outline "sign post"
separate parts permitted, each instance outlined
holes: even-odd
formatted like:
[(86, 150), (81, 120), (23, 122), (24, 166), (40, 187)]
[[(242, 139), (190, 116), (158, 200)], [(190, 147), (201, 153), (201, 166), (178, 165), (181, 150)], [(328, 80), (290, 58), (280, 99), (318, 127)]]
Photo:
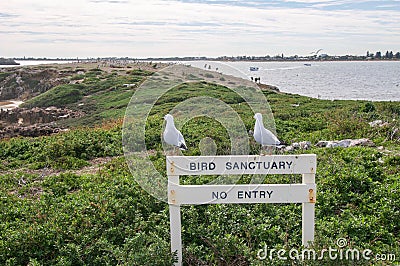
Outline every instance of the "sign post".
[[(302, 203), (302, 244), (307, 247), (314, 239), (314, 234), (316, 191), (315, 177), (316, 169), (316, 154), (304, 154), (302, 155), (276, 155), (266, 156), (244, 155), (220, 156), (167, 156), (168, 192), (168, 199), (170, 214), (171, 252), (177, 253), (178, 259), (177, 266), (182, 264), (181, 224), (180, 205), (216, 204), (275, 203)], [(223, 185), (179, 185), (179, 176), (184, 175), (240, 175), (243, 174), (302, 174), (302, 184), (271, 184)]]

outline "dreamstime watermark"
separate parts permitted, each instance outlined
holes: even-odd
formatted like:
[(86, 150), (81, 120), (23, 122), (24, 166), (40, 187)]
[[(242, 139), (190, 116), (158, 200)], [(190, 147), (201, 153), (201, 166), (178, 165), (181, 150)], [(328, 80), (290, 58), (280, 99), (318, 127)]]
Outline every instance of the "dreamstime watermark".
[(373, 254), (372, 250), (368, 249), (359, 250), (361, 249), (347, 247), (348, 243), (345, 238), (339, 238), (336, 242), (336, 246), (334, 247), (329, 246), (327, 249), (325, 248), (321, 250), (316, 250), (312, 248), (307, 248), (297, 249), (293, 248), (289, 250), (281, 248), (283, 249), (268, 248), (265, 244), (264, 248), (259, 249), (257, 253), (257, 258), (260, 260), (307, 260), (311, 260), (315, 261), (320, 260), (342, 260), (355, 261), (364, 260), (368, 261), (372, 260), (379, 261), (396, 261), (396, 255), (392, 253), (383, 254)]

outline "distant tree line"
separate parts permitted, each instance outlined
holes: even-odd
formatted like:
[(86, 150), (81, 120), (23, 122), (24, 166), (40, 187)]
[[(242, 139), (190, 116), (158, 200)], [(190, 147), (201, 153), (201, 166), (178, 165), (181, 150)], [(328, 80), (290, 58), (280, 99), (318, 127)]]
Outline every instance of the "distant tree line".
[(394, 54), (393, 51), (387, 51), (385, 52), (387, 53), (383, 54), (379, 51), (374, 54), (375, 53), (370, 53), (368, 50), (366, 56), (368, 58), (385, 59), (400, 59), (400, 52), (398, 52)]

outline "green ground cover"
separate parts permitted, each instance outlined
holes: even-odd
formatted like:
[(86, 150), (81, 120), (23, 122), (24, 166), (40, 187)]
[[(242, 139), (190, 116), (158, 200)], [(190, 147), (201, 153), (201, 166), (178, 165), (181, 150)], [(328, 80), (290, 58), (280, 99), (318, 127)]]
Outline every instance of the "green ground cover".
[[(27, 102), (33, 106), (41, 106), (44, 100), (56, 102), (60, 94), (69, 99), (61, 104), (72, 109), (85, 108), (86, 116), (76, 120), (68, 120), (64, 124), (75, 126), (71, 130), (51, 136), (34, 138), (16, 138), (0, 141), (0, 265), (171, 265), (168, 205), (153, 198), (138, 185), (127, 167), (122, 151), (121, 122), (127, 104), (137, 85), (128, 88), (125, 84), (141, 83), (151, 73), (133, 69), (126, 72), (110, 73), (99, 70), (91, 70), (71, 76), (71, 80), (83, 80), (79, 85), (61, 85)], [(380, 147), (326, 148), (313, 147), (300, 153), (316, 153), (318, 158), (315, 250), (336, 246), (337, 238), (346, 238), (350, 248), (371, 249), (374, 254), (396, 254), (397, 264), (400, 257), (400, 184), (399, 179), (400, 155), (400, 134), (399, 129), (400, 102), (330, 101), (272, 92), (264, 92), (274, 114), (278, 136), (286, 143), (301, 141), (338, 140), (348, 138), (369, 138)], [(211, 205), (182, 207), (182, 233), (185, 263), (193, 265), (334, 265), (381, 265), (379, 261), (322, 260), (318, 261), (282, 261), (277, 258), (262, 260), (257, 259), (257, 252), (264, 247), (279, 249), (301, 248), (301, 204), (255, 204), (251, 205)], [(152, 159), (158, 170), (165, 175), (165, 157), (162, 153), (160, 136), (165, 115), (178, 103), (190, 97), (206, 95), (225, 100), (241, 117), (248, 131), (253, 128), (253, 115), (246, 104), (229, 90), (217, 85), (202, 83), (191, 83), (179, 86), (162, 97), (153, 108), (148, 120), (147, 148), (154, 151)], [(208, 118), (199, 117), (184, 125), (182, 132), (190, 149), (184, 155), (199, 155), (198, 142), (207, 135), (216, 141), (218, 154), (229, 154), (229, 137), (221, 125)], [(300, 176), (266, 176), (266, 183), (289, 183), (302, 181)], [(97, 158), (109, 158), (105, 164), (93, 171), (85, 171)], [(378, 119), (388, 122), (384, 127), (370, 127), (368, 123)], [(251, 140), (251, 154), (257, 154), (260, 148)], [(207, 182), (193, 178), (184, 178), (183, 183)], [(247, 183), (249, 177), (243, 176), (240, 182)]]

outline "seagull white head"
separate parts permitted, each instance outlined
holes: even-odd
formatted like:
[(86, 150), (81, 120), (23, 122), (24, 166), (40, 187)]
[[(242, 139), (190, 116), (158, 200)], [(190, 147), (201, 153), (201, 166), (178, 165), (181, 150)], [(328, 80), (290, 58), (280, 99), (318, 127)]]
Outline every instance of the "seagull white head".
[(256, 113), (254, 116), (254, 118), (260, 121), (262, 121), (262, 117), (261, 113)]
[(173, 121), (173, 116), (169, 114), (168, 114), (164, 116), (164, 118), (167, 122), (172, 121)]

